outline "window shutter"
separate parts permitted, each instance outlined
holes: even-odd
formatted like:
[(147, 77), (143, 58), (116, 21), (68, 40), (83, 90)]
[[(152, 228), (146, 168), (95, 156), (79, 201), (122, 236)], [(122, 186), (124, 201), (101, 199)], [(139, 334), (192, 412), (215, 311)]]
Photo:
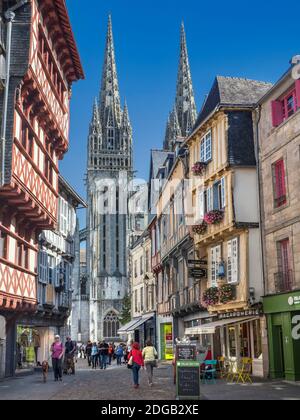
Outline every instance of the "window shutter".
[(238, 282), (239, 264), (239, 242), (238, 238), (236, 238), (232, 240), (232, 283), (236, 283)]
[(272, 101), (272, 118), (273, 126), (276, 127), (277, 127), (282, 123), (283, 119), (283, 109), (281, 101)]
[(296, 90), (296, 94), (297, 108), (300, 108), (300, 79), (296, 80), (295, 84)]
[(226, 183), (225, 178), (224, 176), (221, 180), (221, 206), (223, 210), (226, 206)]
[(204, 208), (205, 206), (204, 193), (205, 192), (201, 191), (199, 193), (199, 219), (202, 220), (203, 220), (205, 213), (205, 208)]

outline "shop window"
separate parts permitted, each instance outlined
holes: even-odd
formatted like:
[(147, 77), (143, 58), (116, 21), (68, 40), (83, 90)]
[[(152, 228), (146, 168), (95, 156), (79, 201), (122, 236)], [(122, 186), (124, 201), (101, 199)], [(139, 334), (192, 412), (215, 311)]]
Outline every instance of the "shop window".
[(287, 203), (287, 190), (286, 185), (285, 166), (284, 161), (285, 160), (281, 159), (275, 163), (272, 168), (273, 174), (273, 178), (274, 200), (274, 204), (275, 208), (279, 208)]
[(253, 331), (254, 347), (254, 356), (257, 360), (258, 359), (261, 357), (262, 353), (262, 333), (261, 329), (260, 320), (256, 320), (252, 322), (253, 327)]
[(229, 353), (229, 357), (237, 357), (237, 351), (236, 334), (235, 327), (229, 327), (228, 330), (228, 335)]

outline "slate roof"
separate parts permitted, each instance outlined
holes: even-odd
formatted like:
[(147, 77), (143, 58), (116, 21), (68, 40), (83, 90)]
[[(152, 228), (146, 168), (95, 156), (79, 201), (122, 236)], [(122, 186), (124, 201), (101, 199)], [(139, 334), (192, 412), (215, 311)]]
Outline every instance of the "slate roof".
[(152, 150), (151, 153), (151, 161), (150, 176), (150, 180), (156, 178), (159, 170), (164, 164), (167, 158), (170, 153), (169, 151), (157, 150)]
[(260, 99), (274, 86), (270, 83), (241, 78), (231, 77), (217, 76), (215, 80), (208, 96), (204, 103), (195, 125), (194, 130), (211, 114), (216, 107), (220, 105), (251, 107), (255, 106)]

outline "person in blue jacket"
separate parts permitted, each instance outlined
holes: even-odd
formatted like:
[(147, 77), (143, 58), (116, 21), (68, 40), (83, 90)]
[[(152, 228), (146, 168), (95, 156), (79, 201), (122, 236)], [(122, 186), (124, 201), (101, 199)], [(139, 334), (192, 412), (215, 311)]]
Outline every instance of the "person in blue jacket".
[(123, 345), (119, 344), (115, 352), (115, 353), (117, 360), (117, 365), (121, 365), (122, 363), (122, 359), (124, 355)]

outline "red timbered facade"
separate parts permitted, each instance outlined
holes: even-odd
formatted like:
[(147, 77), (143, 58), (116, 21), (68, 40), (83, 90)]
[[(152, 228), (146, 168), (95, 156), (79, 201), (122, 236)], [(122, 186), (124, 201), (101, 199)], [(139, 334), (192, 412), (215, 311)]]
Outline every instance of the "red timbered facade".
[[(38, 237), (41, 230), (53, 230), (57, 223), (58, 187), (59, 163), (68, 149), (69, 123), (69, 107), (71, 87), (72, 83), (84, 77), (64, 0), (31, 0), (16, 12), (16, 17), (13, 23), (12, 58), (12, 69), (9, 96), (8, 118), (10, 122), (6, 130), (5, 171), (4, 184), (0, 189), (0, 315), (7, 312), (34, 312), (37, 302), (36, 282), (37, 270)], [(17, 71), (17, 54), (23, 62), (20, 67), (25, 69), (24, 74), (18, 80)], [(24, 50), (20, 51), (17, 40), (13, 37), (22, 39)], [(25, 27), (29, 28), (30, 34), (17, 33)]]

